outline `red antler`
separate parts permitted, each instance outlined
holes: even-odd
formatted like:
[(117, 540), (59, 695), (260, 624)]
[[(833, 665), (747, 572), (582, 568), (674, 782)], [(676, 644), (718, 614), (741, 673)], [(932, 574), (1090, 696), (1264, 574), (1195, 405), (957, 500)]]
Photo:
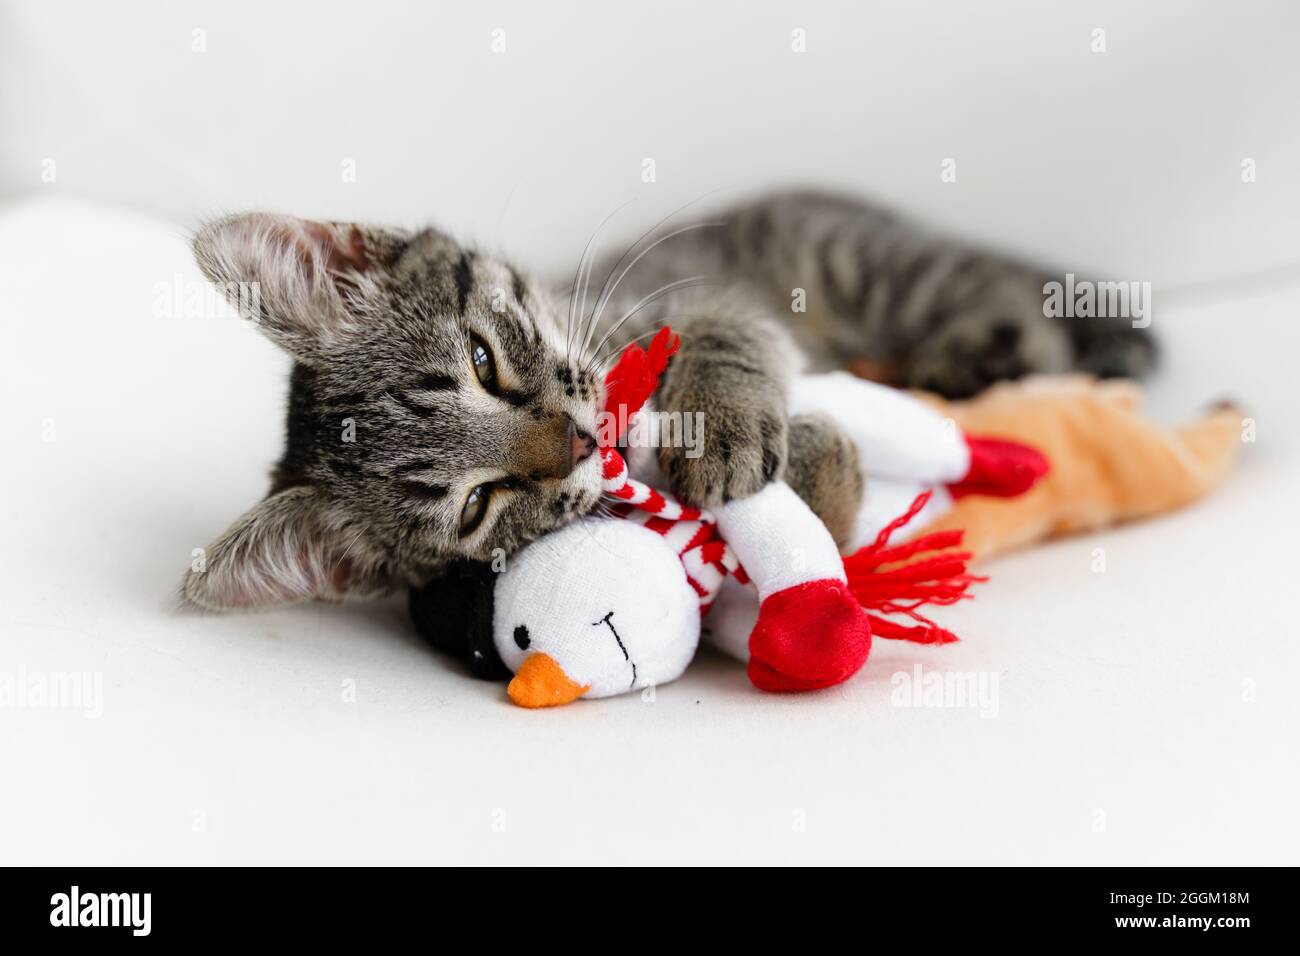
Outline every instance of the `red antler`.
[(628, 346), (606, 376), (605, 381), (607, 392), (605, 411), (614, 416), (619, 425), (619, 434), (611, 437), (614, 442), (620, 437), (629, 420), (645, 403), (655, 391), (672, 355), (676, 353), (681, 339), (666, 326), (658, 330), (647, 351), (635, 343)]

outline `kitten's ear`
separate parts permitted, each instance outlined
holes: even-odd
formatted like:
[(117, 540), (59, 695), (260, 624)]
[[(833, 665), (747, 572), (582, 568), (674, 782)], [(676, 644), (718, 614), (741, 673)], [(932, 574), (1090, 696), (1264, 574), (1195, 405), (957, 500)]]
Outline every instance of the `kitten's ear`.
[(383, 584), (357, 548), (358, 534), (336, 519), (323, 495), (308, 486), (288, 488), (258, 503), (197, 557), (184, 581), (184, 595), (195, 604), (213, 610), (249, 608), (319, 598), (338, 600), (346, 597), (378, 594), (384, 590)]
[(497, 652), (493, 638), (494, 589), (496, 574), (487, 562), (460, 560), (449, 564), (441, 574), (421, 587), (411, 589), (409, 609), (417, 631), (439, 650), (463, 661), (475, 677), (490, 680), (504, 680), (512, 676)]
[(359, 323), (349, 299), (366, 280), (366, 276), (392, 258), (406, 239), (402, 234), (351, 224), (313, 221), (255, 212), (219, 219), (202, 227), (193, 240), (194, 255), (202, 272), (250, 319), (258, 323), (267, 336), (307, 363), (324, 348), (344, 338)]

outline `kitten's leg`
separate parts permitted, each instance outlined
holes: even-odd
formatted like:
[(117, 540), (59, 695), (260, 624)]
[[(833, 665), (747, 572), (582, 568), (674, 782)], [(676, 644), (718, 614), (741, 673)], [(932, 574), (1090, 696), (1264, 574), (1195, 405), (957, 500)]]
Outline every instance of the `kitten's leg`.
[(805, 414), (791, 417), (789, 424), (785, 480), (826, 526), (838, 547), (843, 550), (852, 535), (864, 491), (864, 479), (856, 446), (830, 417), (822, 414)]
[(720, 305), (713, 312), (691, 314), (672, 323), (681, 336), (681, 347), (666, 373), (655, 401), (660, 412), (702, 416), (703, 443), (695, 448), (665, 447), (658, 451), (659, 463), (676, 493), (697, 506), (710, 507), (752, 494), (784, 474), (787, 451), (787, 387), (799, 363), (799, 354), (792, 340), (773, 320), (743, 310), (731, 311)]

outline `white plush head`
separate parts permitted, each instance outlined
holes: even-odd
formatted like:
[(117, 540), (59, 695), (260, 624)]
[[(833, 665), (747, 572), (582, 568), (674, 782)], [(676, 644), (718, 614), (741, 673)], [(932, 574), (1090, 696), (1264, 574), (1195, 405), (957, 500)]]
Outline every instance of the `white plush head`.
[(537, 707), (567, 703), (580, 696), (605, 697), (677, 679), (694, 656), (700, 633), (699, 598), (688, 582), (679, 558), (661, 536), (635, 522), (614, 518), (584, 518), (531, 544), (512, 557), (495, 584), (493, 636), (498, 653), (515, 676), (509, 687), (510, 698), (522, 706)]

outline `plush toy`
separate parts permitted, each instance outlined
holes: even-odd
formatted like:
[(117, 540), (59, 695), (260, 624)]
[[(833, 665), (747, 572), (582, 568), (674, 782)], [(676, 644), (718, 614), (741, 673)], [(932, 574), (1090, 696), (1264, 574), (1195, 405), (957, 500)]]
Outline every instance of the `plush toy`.
[[(905, 541), (909, 535), (962, 534), (962, 546), (976, 562), (1056, 536), (1101, 528), (1174, 510), (1205, 495), (1225, 479), (1240, 450), (1243, 413), (1229, 402), (1216, 403), (1194, 421), (1173, 429), (1143, 415), (1141, 390), (1135, 383), (1073, 375), (1031, 377), (1022, 381), (1001, 383), (969, 401), (948, 402), (931, 395), (906, 393), (839, 374), (803, 378), (794, 387), (793, 411), (824, 411), (854, 440), (867, 476), (864, 499), (851, 547), (868, 540), (921, 489), (931, 490), (929, 501), (914, 522), (897, 530), (896, 540)], [(757, 602), (745, 589), (724, 584), (709, 621), (712, 643), (741, 658), (758, 614)], [(1039, 475), (1034, 460), (1013, 451), (997, 453), (1001, 438), (1026, 443), (1051, 461), (1051, 470)], [(1002, 481), (1004, 491), (1035, 476), (1021, 494), (977, 494)], [(953, 443), (952, 436), (966, 433), (1000, 437)], [(965, 468), (965, 450), (973, 459), (965, 480), (946, 484)]]
[[(875, 531), (872, 543), (844, 560), (826, 528), (789, 487), (776, 481), (757, 494), (725, 505), (712, 514), (692, 508), (629, 476), (625, 461), (613, 445), (625, 429), (602, 433), (603, 478), (612, 516), (584, 518), (520, 550), (495, 579), (491, 604), (492, 649), (470, 648), (472, 667), (500, 659), (513, 674), (508, 696), (525, 707), (553, 706), (579, 698), (608, 696), (676, 679), (695, 656), (702, 623), (726, 579), (754, 596), (744, 641), (729, 649), (748, 662), (749, 679), (764, 691), (808, 690), (833, 685), (856, 673), (868, 656), (872, 636), (942, 644), (957, 638), (919, 613), (921, 606), (950, 604), (964, 597), (974, 578), (967, 574), (958, 531), (929, 536), (900, 548), (890, 547), (890, 535), (924, 511), (935, 484), (952, 484), (951, 493), (1019, 494), (1047, 470), (1041, 456), (1013, 443), (967, 441), (935, 413), (897, 393), (846, 377), (805, 379), (799, 400), (818, 407), (836, 396), (847, 409), (855, 392), (877, 390), (885, 405), (894, 429), (880, 430), (872, 418), (854, 437), (873, 452), (863, 460), (878, 473), (896, 473), (918, 492), (901, 507), (902, 514)], [(644, 350), (631, 346), (608, 375), (606, 412), (615, 421), (628, 424), (654, 389), (677, 341), (666, 329)]]
[[(1142, 418), (1135, 386), (1073, 378), (1000, 385), (970, 402), (946, 404), (839, 374), (803, 377), (792, 388), (791, 411), (828, 413), (853, 440), (867, 478), (849, 558), (841, 560), (824, 526), (782, 482), (710, 514), (691, 509), (658, 492), (652, 454), (633, 455), (633, 469), (652, 483), (631, 480), (617, 451), (601, 449), (613, 516), (584, 518), (525, 547), (500, 574), (462, 568), (412, 594), (412, 611), (424, 634), (466, 657), (480, 677), (512, 674), (510, 699), (531, 708), (617, 694), (679, 677), (696, 652), (703, 619), (712, 643), (748, 664), (752, 683), (765, 690), (806, 690), (838, 683), (857, 671), (869, 653), (871, 635), (942, 644), (956, 638), (921, 615), (920, 606), (959, 601), (974, 578), (966, 572), (961, 526), (975, 529), (973, 551), (983, 557), (1048, 536), (1156, 513), (1190, 501), (1222, 480), (1235, 454), (1240, 413), (1222, 405), (1183, 430), (1166, 430)], [(652, 390), (672, 348), (663, 332), (647, 352), (629, 350), (608, 378), (609, 407), (636, 408)], [(467, 584), (477, 584), (480, 597), (466, 601)]]
[[(607, 454), (607, 489), (622, 500), (611, 517), (586, 517), (528, 546), (510, 560), (496, 582), (492, 632), (496, 651), (514, 676), (507, 689), (512, 700), (528, 708), (563, 704), (580, 697), (605, 697), (676, 679), (686, 668), (698, 647), (702, 624), (726, 578), (753, 595), (754, 608), (738, 658), (748, 661), (750, 680), (761, 689), (775, 691), (811, 690), (842, 682), (858, 670), (868, 657), (872, 636), (942, 644), (957, 638), (918, 613), (922, 604), (949, 604), (961, 598), (973, 578), (965, 573), (965, 553), (942, 550), (940, 557), (886, 572), (880, 566), (958, 544), (959, 532), (930, 537), (896, 550), (887, 546), (890, 528), (870, 547), (842, 560), (826, 528), (785, 483), (774, 482), (755, 495), (725, 505), (712, 514), (691, 509), (627, 477), (618, 454)], [(908, 625), (890, 619), (883, 614), (906, 614)]]

